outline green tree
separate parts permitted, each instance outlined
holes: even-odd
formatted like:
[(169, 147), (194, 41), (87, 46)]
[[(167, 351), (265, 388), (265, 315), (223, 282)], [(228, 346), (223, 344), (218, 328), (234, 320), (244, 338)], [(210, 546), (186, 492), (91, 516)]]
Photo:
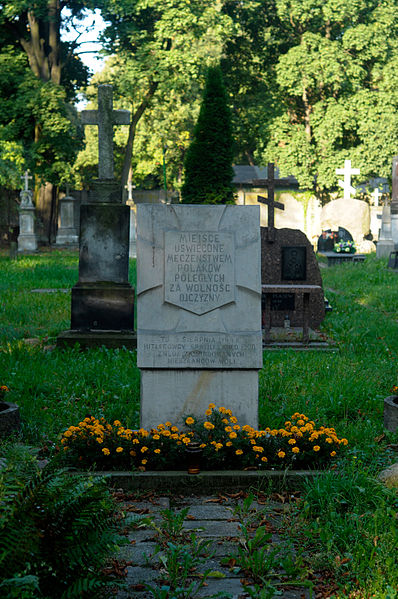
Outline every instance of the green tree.
[(132, 114), (122, 169), (122, 186), (126, 184), (129, 172), (137, 162), (133, 156), (133, 146), (139, 122), (145, 121), (144, 137), (148, 140), (147, 127), (152, 128), (149, 134), (154, 150), (153, 156), (149, 158), (143, 145), (142, 175), (151, 168), (159, 169), (163, 144), (167, 144), (169, 149), (168, 156), (172, 158), (174, 172), (178, 172), (178, 163), (182, 163), (189, 134), (198, 110), (198, 94), (207, 66), (219, 62), (225, 40), (232, 34), (232, 20), (222, 12), (224, 0), (216, 3), (211, 0), (167, 0), (160, 2), (156, 0), (105, 0), (101, 6), (103, 17), (109, 24), (103, 36), (108, 54), (112, 56), (109, 65), (109, 82), (114, 84), (116, 93), (125, 99), (125, 108), (131, 108)]
[[(75, 112), (68, 103), (74, 96), (79, 86), (87, 80), (87, 70), (74, 53), (75, 45), (61, 42), (60, 33), (63, 22), (62, 10), (69, 6), (72, 18), (81, 16), (84, 2), (65, 2), (58, 0), (39, 0), (33, 4), (27, 0), (15, 0), (0, 4), (0, 86), (3, 82), (0, 97), (0, 148), (7, 165), (1, 170), (6, 175), (14, 172), (14, 182), (16, 173), (22, 167), (21, 154), (24, 158), (24, 167), (28, 167), (36, 174), (36, 206), (44, 227), (44, 232), (50, 241), (55, 212), (56, 189), (54, 185), (66, 178), (80, 145)], [(11, 111), (2, 119), (8, 105)]]
[(206, 84), (198, 120), (193, 133), (193, 139), (186, 155), (185, 166), (185, 180), (182, 189), (182, 199), (183, 203), (216, 204), (232, 203), (234, 199), (234, 189), (232, 183), (234, 172), (232, 167), (233, 151), (232, 133), (230, 111), (227, 104), (227, 98), (220, 67), (209, 67), (207, 75)]
[(345, 159), (350, 158), (355, 166), (361, 168), (361, 179), (373, 176), (390, 176), (391, 160), (398, 148), (398, 72), (396, 67), (398, 56), (398, 17), (395, 0), (348, 0), (338, 3), (334, 0), (275, 0), (277, 14), (289, 45), (287, 50), (279, 55), (275, 70), (279, 101), (264, 134), (269, 133), (264, 150), (256, 154), (261, 161), (275, 160), (281, 168), (282, 174), (295, 174), (301, 186), (320, 192), (336, 188), (337, 180), (335, 169), (343, 164)]

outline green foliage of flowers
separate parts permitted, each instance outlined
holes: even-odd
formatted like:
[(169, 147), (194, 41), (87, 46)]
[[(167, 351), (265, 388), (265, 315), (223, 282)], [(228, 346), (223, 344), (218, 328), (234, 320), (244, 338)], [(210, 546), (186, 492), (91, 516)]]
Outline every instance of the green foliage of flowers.
[(339, 242), (334, 244), (334, 246), (333, 251), (337, 253), (348, 253), (352, 254), (356, 252), (356, 247), (354, 242), (352, 241), (341, 241)]
[(111, 425), (103, 418), (87, 417), (76, 426), (71, 426), (62, 434), (59, 447), (62, 457), (66, 462), (83, 467), (95, 467), (101, 469), (113, 469), (130, 468), (142, 470), (165, 470), (180, 469), (186, 460), (185, 449), (196, 443), (203, 452), (202, 469), (283, 468), (318, 468), (328, 465), (348, 443), (347, 439), (338, 437), (334, 428), (318, 427), (305, 414), (295, 413), (282, 429), (257, 430), (248, 425), (240, 426), (236, 418), (229, 409), (209, 404), (204, 421), (189, 415), (185, 420), (186, 429), (180, 432), (178, 427), (168, 422), (148, 431), (142, 428), (136, 431), (123, 427), (117, 419)]

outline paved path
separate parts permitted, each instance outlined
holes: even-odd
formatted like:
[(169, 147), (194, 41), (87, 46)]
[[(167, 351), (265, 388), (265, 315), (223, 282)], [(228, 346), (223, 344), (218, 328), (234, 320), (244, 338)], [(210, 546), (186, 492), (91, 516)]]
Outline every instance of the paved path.
[[(283, 514), (289, 507), (281, 503), (254, 500), (245, 516), (234, 513), (235, 508), (243, 505), (243, 499), (236, 497), (242, 494), (209, 497), (187, 496), (171, 497), (150, 496), (145, 500), (136, 499), (119, 493), (119, 500), (126, 515), (126, 529), (127, 545), (123, 547), (117, 558), (127, 573), (126, 581), (128, 590), (121, 590), (116, 594), (117, 599), (150, 599), (154, 595), (145, 587), (146, 583), (159, 588), (169, 583), (165, 561), (168, 537), (158, 532), (166, 527), (161, 512), (170, 509), (174, 515), (180, 513), (183, 509), (188, 508), (181, 533), (180, 544), (189, 544), (189, 537), (193, 533), (198, 541), (209, 545), (195, 562), (196, 568), (186, 584), (200, 582), (200, 575), (207, 570), (214, 572), (214, 576), (206, 578), (205, 584), (198, 592), (182, 597), (210, 597), (220, 593), (232, 599), (241, 599), (251, 596), (244, 590), (244, 585), (254, 584), (250, 573), (239, 568), (238, 563), (234, 557), (242, 540), (242, 530), (240, 524), (242, 520), (248, 528), (250, 537), (254, 535), (260, 524), (266, 532), (268, 541), (265, 546), (284, 555), (292, 548), (287, 548), (277, 531), (282, 522)], [(308, 599), (310, 595), (308, 589), (297, 586), (287, 586), (285, 577), (281, 575), (277, 579), (284, 582), (285, 586), (279, 588), (284, 591), (278, 597), (285, 599)], [(257, 593), (251, 597), (268, 599), (273, 596), (272, 592), (268, 595)], [(268, 580), (272, 582), (272, 575)]]

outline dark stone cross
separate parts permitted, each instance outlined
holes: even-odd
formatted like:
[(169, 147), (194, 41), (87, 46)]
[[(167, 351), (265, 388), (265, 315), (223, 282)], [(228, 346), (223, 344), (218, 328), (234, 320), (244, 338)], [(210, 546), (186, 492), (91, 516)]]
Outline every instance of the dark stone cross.
[(130, 112), (127, 110), (113, 110), (113, 87), (110, 85), (98, 85), (98, 110), (85, 110), (81, 112), (82, 122), (86, 125), (98, 125), (98, 131), (99, 164), (98, 165), (99, 179), (114, 179), (113, 156), (113, 125), (128, 125), (130, 122)]
[(267, 187), (268, 193), (266, 198), (262, 196), (257, 196), (258, 201), (267, 205), (268, 209), (268, 241), (274, 241), (275, 236), (274, 231), (274, 209), (277, 208), (284, 210), (284, 206), (281, 202), (276, 202), (274, 198), (275, 183), (274, 174), (274, 163), (268, 163), (267, 173), (269, 178), (262, 180), (254, 180), (252, 184), (259, 186), (263, 186)]

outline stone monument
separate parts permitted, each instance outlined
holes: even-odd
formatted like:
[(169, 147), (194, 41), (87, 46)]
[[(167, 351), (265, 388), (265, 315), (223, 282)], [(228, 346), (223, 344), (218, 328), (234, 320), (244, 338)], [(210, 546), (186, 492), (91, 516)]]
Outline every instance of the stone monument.
[(392, 237), (392, 229), (391, 206), (389, 205), (384, 205), (383, 207), (381, 227), (380, 229), (379, 238), (376, 247), (376, 258), (384, 258), (389, 257), (391, 252), (394, 251), (395, 247), (394, 241)]
[(58, 246), (67, 246), (72, 247), (78, 245), (79, 237), (75, 222), (75, 209), (76, 199), (70, 195), (69, 186), (68, 184), (66, 187), (66, 195), (59, 199), (58, 223), (58, 227), (55, 244)]
[(29, 179), (32, 179), (27, 170), (21, 178), (24, 180), (24, 188), (20, 193), (21, 202), (19, 208), (19, 235), (17, 240), (18, 248), (18, 252), (29, 251), (36, 251), (38, 246), (37, 239), (35, 232), (35, 208), (32, 199), (33, 195), (29, 188)]
[(79, 281), (72, 289), (71, 330), (59, 335), (57, 342), (61, 344), (73, 345), (77, 342), (84, 346), (95, 345), (105, 345), (109, 347), (135, 347), (134, 324), (134, 291), (128, 281), (129, 255), (129, 224), (130, 208), (122, 203), (121, 185), (114, 179), (113, 168), (113, 124), (129, 124), (129, 111), (113, 110), (112, 85), (99, 85), (98, 90), (98, 110), (87, 110), (82, 112), (83, 124), (97, 125), (99, 130), (99, 179), (94, 181), (90, 190), (88, 204), (81, 204), (80, 219), (79, 262)]
[(258, 371), (262, 366), (260, 251), (259, 206), (156, 205), (140, 204), (137, 209), (137, 363), (141, 371), (141, 427), (150, 428), (168, 420), (180, 424), (185, 414), (203, 415), (210, 402), (231, 409), (241, 423), (256, 427), (258, 423)]
[(395, 249), (398, 249), (398, 156), (394, 156), (392, 163), (392, 188), (391, 211), (391, 232), (393, 241), (395, 245)]

